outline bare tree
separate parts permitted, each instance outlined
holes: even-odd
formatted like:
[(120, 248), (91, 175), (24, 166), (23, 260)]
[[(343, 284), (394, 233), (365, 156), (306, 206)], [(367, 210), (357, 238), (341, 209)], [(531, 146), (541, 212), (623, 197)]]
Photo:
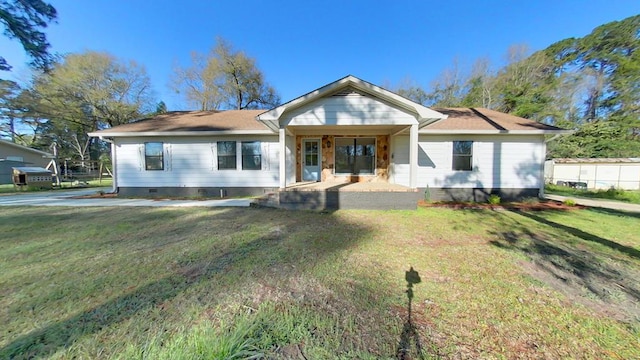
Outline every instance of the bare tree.
[(170, 87), (175, 91), (182, 94), (190, 105), (194, 106), (201, 110), (212, 110), (219, 109), (224, 102), (224, 98), (220, 92), (219, 83), (219, 70), (218, 59), (213, 57), (208, 57), (202, 54), (195, 52), (191, 52), (191, 65), (187, 67), (182, 67), (176, 63), (174, 65), (173, 74), (170, 81)]
[(443, 107), (452, 107), (461, 105), (465, 92), (464, 86), (465, 80), (461, 72), (458, 59), (454, 58), (452, 66), (443, 70), (440, 74), (437, 79), (432, 82), (431, 86), (433, 90), (428, 96), (430, 100), (431, 105)]
[(466, 94), (463, 103), (466, 106), (476, 107), (479, 106), (486, 108), (492, 108), (494, 101), (494, 73), (491, 69), (490, 60), (485, 57), (476, 60), (472, 66), (471, 73), (467, 79), (465, 84), (466, 90)]
[(86, 134), (93, 131), (133, 121), (153, 111), (155, 103), (147, 74), (145, 68), (132, 61), (122, 61), (107, 53), (89, 52), (68, 55), (63, 61), (55, 64), (50, 72), (41, 74), (34, 80), (34, 90), (38, 97), (37, 111), (45, 118), (49, 120), (47, 133), (52, 136), (52, 140), (64, 147), (74, 149), (78, 157), (84, 160), (89, 156), (88, 152), (91, 147), (91, 141)]
[(215, 45), (207, 56), (193, 51), (191, 58), (191, 66), (185, 67), (175, 65), (170, 85), (176, 92), (184, 94), (186, 102), (203, 110), (226, 109), (250, 109), (275, 107), (281, 101), (274, 88), (265, 81), (263, 73), (259, 70), (254, 59), (247, 56), (244, 52), (234, 50), (231, 44), (222, 38), (218, 38)]
[(417, 84), (414, 80), (409, 77), (405, 77), (396, 87), (388, 83), (385, 87), (387, 87), (398, 94), (420, 104), (425, 105), (429, 100), (428, 94), (424, 90), (421, 86)]

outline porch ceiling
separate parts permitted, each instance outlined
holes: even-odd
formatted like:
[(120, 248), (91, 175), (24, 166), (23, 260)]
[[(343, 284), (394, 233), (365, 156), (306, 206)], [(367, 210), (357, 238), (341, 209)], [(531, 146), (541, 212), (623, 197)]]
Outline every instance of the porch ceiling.
[(287, 130), (296, 135), (381, 135), (394, 134), (409, 129), (410, 125), (359, 125), (317, 126), (310, 126), (287, 126)]

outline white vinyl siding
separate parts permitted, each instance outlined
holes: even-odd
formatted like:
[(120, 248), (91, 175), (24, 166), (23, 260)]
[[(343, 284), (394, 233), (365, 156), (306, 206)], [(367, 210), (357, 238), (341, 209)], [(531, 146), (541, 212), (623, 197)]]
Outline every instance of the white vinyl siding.
[[(544, 145), (542, 136), (513, 135), (490, 136), (486, 135), (419, 135), (418, 164), (418, 187), (453, 188), (539, 188), (542, 184), (543, 175)], [(409, 136), (393, 136), (392, 149), (393, 153), (392, 178), (394, 182), (405, 186), (409, 186)], [(456, 171), (452, 169), (454, 141), (473, 141), (472, 171)]]
[[(278, 187), (278, 138), (271, 136), (239, 136), (235, 137), (195, 138), (191, 137), (179, 138), (129, 138), (117, 139), (116, 145), (118, 186), (125, 187)], [(235, 141), (239, 148), (242, 141), (260, 141), (261, 161), (261, 169), (249, 171), (241, 169), (241, 164), (235, 169), (217, 170), (217, 141)], [(140, 158), (141, 154), (140, 148), (147, 141), (164, 142), (165, 150), (165, 171), (144, 171), (144, 158)], [(237, 156), (239, 163), (242, 156)]]
[(289, 115), (284, 118), (284, 123), (290, 126), (338, 125), (408, 125), (416, 123), (415, 115), (402, 111), (376, 99), (365, 96), (357, 95), (351, 95), (349, 96), (332, 96), (320, 99), (313, 103), (295, 110)]

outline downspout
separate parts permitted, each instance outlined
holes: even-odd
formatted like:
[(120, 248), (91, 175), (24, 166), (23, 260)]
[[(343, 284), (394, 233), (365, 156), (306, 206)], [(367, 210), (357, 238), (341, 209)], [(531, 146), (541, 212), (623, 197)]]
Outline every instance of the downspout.
[(117, 180), (117, 162), (116, 158), (117, 154), (114, 141), (111, 139), (101, 136), (99, 138), (104, 141), (109, 142), (111, 147), (112, 163), (112, 189), (111, 193), (117, 193), (118, 189)]

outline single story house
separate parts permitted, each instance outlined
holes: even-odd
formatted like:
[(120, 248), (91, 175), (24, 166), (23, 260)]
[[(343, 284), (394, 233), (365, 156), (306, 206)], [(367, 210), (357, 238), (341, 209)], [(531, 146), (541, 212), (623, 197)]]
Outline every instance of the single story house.
[(608, 189), (613, 188), (629, 190), (640, 190), (640, 158), (556, 158), (545, 162), (545, 182), (550, 183), (592, 189)]
[(111, 142), (114, 168), (114, 189), (124, 195), (209, 195), (240, 196), (303, 190), (306, 184), (317, 184), (306, 190), (344, 191), (348, 184), (359, 183), (361, 192), (392, 193), (378, 201), (372, 193), (359, 195), (377, 203), (388, 202), (403, 196), (414, 202), (426, 195), (434, 200), (484, 200), (490, 194), (497, 193), (505, 199), (539, 195), (543, 188), (543, 167), (546, 151), (545, 136), (565, 133), (569, 131), (484, 108), (429, 108), (354, 76), (347, 76), (270, 110), (245, 110), (173, 112), (95, 132), (89, 135)]
[(50, 153), (38, 150), (9, 141), (8, 140), (0, 139), (0, 184), (12, 184), (12, 167), (19, 167), (30, 166), (41, 167), (46, 167), (54, 156)]

